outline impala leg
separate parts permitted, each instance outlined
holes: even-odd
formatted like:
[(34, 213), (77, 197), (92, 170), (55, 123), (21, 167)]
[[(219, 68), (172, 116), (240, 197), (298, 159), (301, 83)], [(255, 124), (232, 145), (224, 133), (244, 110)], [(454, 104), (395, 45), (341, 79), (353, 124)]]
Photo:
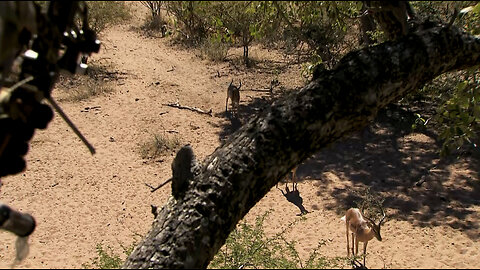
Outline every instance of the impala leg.
[(352, 256), (355, 256), (354, 250), (356, 239), (355, 240), (356, 236), (355, 237), (354, 233), (351, 234), (352, 240)]
[(364, 242), (363, 258), (363, 266), (365, 266), (366, 251), (367, 245), (368, 242)]
[(347, 258), (349, 255), (350, 250), (349, 247), (349, 229), (348, 222), (346, 222), (346, 230), (347, 246)]
[(358, 255), (358, 246), (359, 242), (357, 237), (355, 240), (355, 255)]

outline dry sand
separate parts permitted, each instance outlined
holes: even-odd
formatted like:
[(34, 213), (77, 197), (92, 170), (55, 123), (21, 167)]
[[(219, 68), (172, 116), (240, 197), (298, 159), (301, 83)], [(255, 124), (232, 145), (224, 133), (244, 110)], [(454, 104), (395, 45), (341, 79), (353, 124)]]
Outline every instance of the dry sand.
[[(259, 68), (247, 70), (235, 60), (218, 64), (199, 59), (193, 52), (169, 45), (168, 39), (150, 38), (137, 31), (147, 11), (136, 2), (137, 14), (129, 23), (110, 27), (102, 38), (103, 46), (100, 53), (91, 57), (91, 61), (113, 66), (123, 75), (109, 83), (115, 91), (79, 102), (61, 101), (67, 89), (54, 89), (53, 96), (59, 99), (62, 107), (97, 150), (94, 157), (57, 115), (46, 130), (36, 133), (27, 156), (27, 170), (21, 174), (3, 178), (0, 200), (19, 210), (31, 213), (39, 224), (30, 239), (30, 254), (17, 268), (80, 268), (96, 256), (96, 245), (109, 246), (124, 258), (122, 246), (130, 246), (148, 232), (153, 220), (150, 205), (162, 206), (171, 194), (168, 186), (152, 194), (145, 183), (155, 186), (171, 176), (170, 166), (174, 152), (156, 161), (144, 160), (140, 157), (138, 144), (151, 139), (154, 134), (179, 137), (183, 144), (191, 143), (199, 161), (212, 153), (234, 129), (224, 112), (226, 89), (231, 79), (242, 80), (240, 119), (244, 121), (270, 99), (267, 93), (251, 90), (266, 88), (275, 76), (273, 69), (281, 71), (279, 81), (286, 90), (303, 85), (299, 65), (289, 65), (281, 55), (256, 47), (250, 50), (253, 58), (271, 60), (258, 63)], [(297, 241), (297, 247), (304, 260), (322, 239), (327, 243), (319, 250), (323, 256), (346, 256), (345, 228), (339, 219), (357, 198), (353, 192), (369, 185), (374, 191), (384, 196), (388, 219), (382, 229), (383, 242), (372, 240), (368, 248), (367, 266), (371, 268), (479, 268), (480, 262), (479, 223), (480, 203), (479, 166), (476, 160), (468, 158), (442, 163), (429, 170), (436, 161), (435, 151), (439, 149), (430, 137), (419, 133), (399, 134), (386, 122), (379, 121), (364, 130), (318, 153), (298, 168), (299, 188), (304, 207), (311, 212), (287, 234), (288, 239)], [(247, 215), (244, 220), (249, 221), (268, 210), (274, 209), (265, 222), (266, 234), (273, 235), (298, 218), (299, 208), (287, 201), (280, 191), (274, 187)], [(14, 237), (8, 232), (0, 231), (0, 268), (8, 268), (13, 260)], [(213, 117), (162, 105), (177, 101), (182, 105), (213, 111)], [(240, 59), (241, 49), (231, 51), (230, 59)], [(426, 182), (420, 188), (413, 184), (425, 175)]]

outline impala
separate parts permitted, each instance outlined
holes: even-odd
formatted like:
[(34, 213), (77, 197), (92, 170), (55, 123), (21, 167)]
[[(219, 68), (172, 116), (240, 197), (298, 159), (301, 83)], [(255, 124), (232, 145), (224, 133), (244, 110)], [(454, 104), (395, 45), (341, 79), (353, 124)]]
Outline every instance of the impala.
[[(348, 209), (345, 215), (340, 219), (346, 223), (347, 249), (347, 258), (350, 254), (349, 241), (349, 231), (353, 232), (352, 233), (352, 255), (354, 256), (358, 254), (358, 242), (363, 242), (363, 266), (365, 266), (365, 259), (367, 244), (374, 236), (377, 240), (382, 241), (382, 238), (380, 232), (381, 225), (384, 220), (386, 216), (384, 211), (382, 207), (380, 206), (383, 215), (378, 224), (378, 225), (371, 219), (365, 215), (363, 210), (364, 206), (363, 203), (360, 209), (356, 208), (352, 208)], [(355, 246), (355, 252), (353, 251)]]
[(230, 84), (227, 89), (226, 108), (226, 113), (228, 110), (228, 100), (230, 97), (232, 108), (232, 115), (235, 115), (235, 118), (237, 115), (238, 107), (240, 100), (240, 93), (239, 91), (242, 85), (240, 80), (240, 83), (238, 87), (234, 85), (233, 84), (233, 78)]

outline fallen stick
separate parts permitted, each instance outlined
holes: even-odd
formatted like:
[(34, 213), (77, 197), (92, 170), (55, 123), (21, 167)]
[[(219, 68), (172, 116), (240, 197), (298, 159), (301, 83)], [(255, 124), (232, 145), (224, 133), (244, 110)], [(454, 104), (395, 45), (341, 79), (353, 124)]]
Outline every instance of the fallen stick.
[(177, 102), (175, 103), (162, 104), (164, 105), (181, 109), (185, 109), (189, 110), (203, 114), (206, 114), (212, 116), (212, 109), (211, 109), (207, 112), (204, 111), (200, 109), (195, 107), (183, 106)]
[(259, 89), (253, 89), (253, 88), (249, 90), (243, 90), (246, 91), (261, 92), (271, 92), (273, 91), (269, 88)]
[(173, 179), (171, 178), (167, 180), (163, 182), (163, 183), (156, 187), (154, 187), (147, 183), (144, 183), (146, 186), (150, 188), (152, 193), (159, 189), (168, 183)]

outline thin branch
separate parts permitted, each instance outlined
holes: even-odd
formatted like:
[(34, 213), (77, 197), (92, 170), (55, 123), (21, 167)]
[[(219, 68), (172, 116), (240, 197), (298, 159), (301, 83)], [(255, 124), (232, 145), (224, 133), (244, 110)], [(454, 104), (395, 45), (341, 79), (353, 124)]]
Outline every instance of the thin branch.
[(149, 184), (145, 183), (146, 186), (150, 188), (152, 193), (159, 189), (171, 181), (172, 181), (172, 178), (171, 178), (167, 180), (158, 186), (156, 187), (154, 187)]
[(208, 115), (213, 116), (212, 113), (212, 109), (211, 109), (207, 112), (203, 111), (203, 110), (196, 107), (185, 106), (181, 105), (177, 102), (173, 103), (163, 104), (163, 105), (172, 107), (180, 109), (184, 109), (196, 112), (201, 114), (205, 114)]

